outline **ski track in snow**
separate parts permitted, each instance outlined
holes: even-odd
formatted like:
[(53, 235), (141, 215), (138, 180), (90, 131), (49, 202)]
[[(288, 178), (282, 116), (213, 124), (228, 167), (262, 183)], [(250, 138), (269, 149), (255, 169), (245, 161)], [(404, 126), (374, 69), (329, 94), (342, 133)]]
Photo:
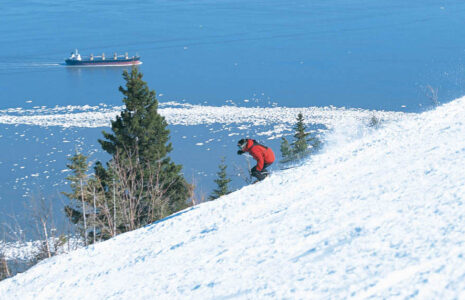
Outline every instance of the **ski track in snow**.
[[(371, 299), (393, 298), (448, 299), (465, 297), (465, 208), (463, 204), (465, 193), (465, 97), (430, 111), (419, 114), (392, 114), (389, 121), (378, 129), (362, 134), (353, 130), (352, 121), (370, 113), (362, 111), (349, 111), (350, 118), (338, 117), (339, 109), (330, 109), (333, 118), (325, 124), (336, 124), (323, 151), (299, 167), (274, 173), (263, 182), (249, 186), (219, 199), (187, 209), (139, 230), (120, 235), (108, 241), (46, 260), (24, 273), (0, 282), (0, 299), (70, 299), (128, 299), (284, 299)], [(195, 107), (166, 108), (163, 112), (167, 118), (195, 109), (203, 110), (205, 116), (215, 108)], [(228, 123), (229, 111), (215, 117)], [(255, 109), (238, 109), (243, 117)], [(289, 113), (290, 120), (295, 118), (295, 110)]]

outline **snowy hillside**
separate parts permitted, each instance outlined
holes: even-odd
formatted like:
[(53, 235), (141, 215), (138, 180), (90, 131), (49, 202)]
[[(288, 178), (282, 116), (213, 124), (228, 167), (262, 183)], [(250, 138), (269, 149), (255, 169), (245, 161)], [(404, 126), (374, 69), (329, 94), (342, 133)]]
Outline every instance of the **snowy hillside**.
[(465, 97), (430, 112), (406, 115), (401, 119), (384, 123), (377, 131), (353, 122), (338, 123), (323, 152), (301, 167), (275, 173), (263, 182), (242, 189), (218, 200), (194, 207), (140, 230), (121, 235), (109, 241), (44, 261), (28, 271), (0, 283), (0, 299), (195, 299), (266, 298), (317, 299), (405, 297), (428, 299), (465, 298), (465, 171)]

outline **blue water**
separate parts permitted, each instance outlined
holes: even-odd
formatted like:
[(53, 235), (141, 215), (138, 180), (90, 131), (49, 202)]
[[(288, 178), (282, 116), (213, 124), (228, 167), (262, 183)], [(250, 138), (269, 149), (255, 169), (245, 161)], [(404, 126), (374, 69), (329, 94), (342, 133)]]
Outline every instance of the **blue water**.
[[(329, 1), (240, 0), (234, 1), (108, 1), (8, 0), (1, 3), (0, 16), (0, 108), (77, 105), (122, 105), (118, 86), (123, 84), (122, 68), (70, 68), (63, 65), (64, 59), (77, 47), (82, 54), (119, 53), (140, 54), (143, 62), (140, 68), (150, 87), (156, 90), (160, 101), (183, 101), (194, 104), (224, 105), (228, 99), (240, 104), (245, 99), (253, 99), (253, 105), (265, 106), (274, 105), (296, 107), (329, 105), (370, 109), (415, 112), (430, 108), (431, 104), (428, 86), (438, 89), (439, 102), (446, 102), (464, 94), (465, 18), (465, 3), (458, 1), (335, 0)], [(0, 209), (5, 213), (19, 213), (23, 211), (23, 202), (34, 195), (60, 198), (59, 192), (65, 190), (66, 158), (78, 148), (95, 159), (106, 159), (96, 141), (102, 129), (49, 128), (30, 126), (0, 125)], [(170, 126), (174, 150), (171, 157), (183, 166), (187, 177), (198, 184), (198, 192), (208, 195), (212, 188), (220, 157), (225, 156), (231, 161), (230, 172), (244, 161), (235, 156), (235, 138), (221, 132), (211, 144), (200, 146), (195, 144), (210, 139), (215, 126)], [(268, 143), (279, 153), (279, 142), (275, 140)], [(235, 189), (244, 183), (235, 179)], [(253, 135), (253, 130), (243, 134)]]

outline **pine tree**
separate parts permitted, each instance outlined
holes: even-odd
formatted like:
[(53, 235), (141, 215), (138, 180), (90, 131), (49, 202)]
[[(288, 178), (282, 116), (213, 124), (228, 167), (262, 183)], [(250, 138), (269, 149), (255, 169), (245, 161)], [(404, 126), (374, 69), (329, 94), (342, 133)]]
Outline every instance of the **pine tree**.
[[(112, 162), (118, 164), (120, 173), (116, 179), (120, 184), (123, 177), (137, 170), (128, 183), (133, 185), (137, 183), (138, 187), (134, 194), (139, 197), (138, 202), (141, 206), (139, 220), (141, 224), (153, 222), (153, 215), (149, 208), (153, 203), (153, 192), (155, 183), (159, 192), (164, 191), (159, 196), (164, 198), (164, 216), (188, 207), (189, 186), (181, 173), (182, 166), (174, 164), (167, 155), (172, 149), (172, 145), (169, 141), (169, 131), (165, 118), (158, 113), (158, 102), (154, 91), (149, 90), (147, 83), (142, 80), (143, 75), (136, 68), (132, 68), (131, 74), (124, 70), (123, 75), (126, 82), (126, 87), (120, 86), (119, 90), (124, 96), (123, 100), (125, 107), (119, 116), (111, 123), (112, 133), (103, 132), (104, 140), (98, 140), (104, 150), (112, 156)], [(110, 193), (111, 181), (115, 179), (109, 167), (105, 170), (102, 164), (96, 164), (96, 175)], [(121, 190), (124, 194), (125, 187)]]
[(304, 158), (318, 150), (320, 148), (321, 144), (320, 140), (315, 136), (306, 131), (307, 129), (304, 123), (304, 119), (302, 113), (299, 113), (297, 117), (297, 123), (293, 128), (295, 132), (294, 136), (294, 142), (289, 145), (289, 143), (286, 138), (283, 137), (281, 143), (281, 151), (283, 159), (282, 162), (287, 162)]
[(139, 72), (137, 68), (133, 68), (130, 74), (124, 70), (123, 75), (126, 82), (126, 88), (120, 86), (119, 90), (124, 96), (123, 100), (125, 107), (121, 113), (115, 120), (111, 122), (113, 133), (102, 132), (106, 140), (98, 140), (104, 150), (113, 156), (119, 152), (122, 157), (132, 156), (136, 153), (141, 163), (146, 164), (151, 164), (161, 159), (168, 161), (170, 160), (166, 156), (172, 149), (171, 143), (168, 143), (169, 139), (169, 131), (164, 117), (157, 113), (158, 106), (158, 102), (155, 96), (155, 91), (150, 91), (146, 83), (142, 79), (143, 75)]
[(86, 188), (88, 179), (88, 163), (87, 161), (88, 157), (78, 152), (75, 155), (69, 158), (70, 164), (66, 164), (73, 174), (65, 178), (69, 181), (72, 192), (70, 193), (63, 192), (63, 194), (71, 200), (71, 205), (65, 206), (65, 213), (72, 223), (79, 225), (79, 230), (81, 231), (82, 235), (86, 237), (87, 225), (87, 216), (88, 210), (86, 210), (86, 204), (89, 200), (89, 195)]
[(229, 189), (228, 185), (231, 181), (232, 180), (227, 177), (227, 175), (226, 171), (227, 167), (225, 164), (225, 158), (223, 157), (219, 166), (219, 172), (217, 172), (218, 178), (214, 181), (217, 185), (217, 189), (213, 189), (213, 193), (209, 198), (210, 200), (214, 200), (222, 196), (230, 193), (231, 192)]
[(286, 162), (292, 160), (293, 156), (293, 151), (289, 143), (285, 137), (282, 137), (281, 144), (280, 148), (283, 159), (283, 162)]
[(73, 199), (80, 200), (81, 196), (80, 184), (83, 180), (85, 183), (87, 179), (88, 165), (88, 157), (78, 152), (75, 155), (69, 158), (70, 163), (66, 165), (72, 173), (72, 175), (66, 177), (65, 179), (71, 181), (70, 185), (72, 190), (72, 193), (63, 192), (68, 198)]
[(150, 91), (137, 69), (133, 68), (131, 72), (123, 71), (126, 86), (118, 88), (124, 96), (123, 101), (126, 106), (111, 124), (112, 133), (103, 132), (104, 139), (98, 141), (104, 150), (112, 156), (106, 165), (96, 161), (93, 177), (87, 177), (87, 157), (78, 154), (72, 158), (68, 167), (74, 174), (66, 178), (71, 182), (71, 193), (63, 193), (72, 200), (72, 204), (66, 207), (66, 212), (71, 221), (83, 229), (83, 235), (86, 241), (107, 239), (120, 233), (136, 229), (187, 207), (187, 201), (191, 187), (185, 180), (181, 172), (182, 166), (173, 163), (168, 155), (173, 146), (169, 142), (169, 132), (165, 118), (158, 114), (158, 104), (154, 91)]
[(297, 117), (297, 122), (295, 126), (294, 127), (295, 132), (294, 137), (295, 140), (293, 144), (292, 143), (294, 155), (299, 159), (307, 155), (308, 153), (308, 142), (307, 138), (309, 134), (305, 132), (306, 130), (302, 113), (299, 113)]
[(380, 120), (376, 115), (372, 115), (368, 124), (369, 127), (378, 128), (380, 125)]

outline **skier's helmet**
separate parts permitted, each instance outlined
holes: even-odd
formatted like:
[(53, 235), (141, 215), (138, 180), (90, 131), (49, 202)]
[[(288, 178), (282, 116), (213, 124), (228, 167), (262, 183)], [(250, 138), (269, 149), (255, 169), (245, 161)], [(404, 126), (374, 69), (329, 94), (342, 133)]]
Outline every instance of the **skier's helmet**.
[(237, 145), (240, 149), (244, 149), (245, 148), (247, 144), (247, 140), (246, 139), (242, 139), (240, 140), (239, 140)]

